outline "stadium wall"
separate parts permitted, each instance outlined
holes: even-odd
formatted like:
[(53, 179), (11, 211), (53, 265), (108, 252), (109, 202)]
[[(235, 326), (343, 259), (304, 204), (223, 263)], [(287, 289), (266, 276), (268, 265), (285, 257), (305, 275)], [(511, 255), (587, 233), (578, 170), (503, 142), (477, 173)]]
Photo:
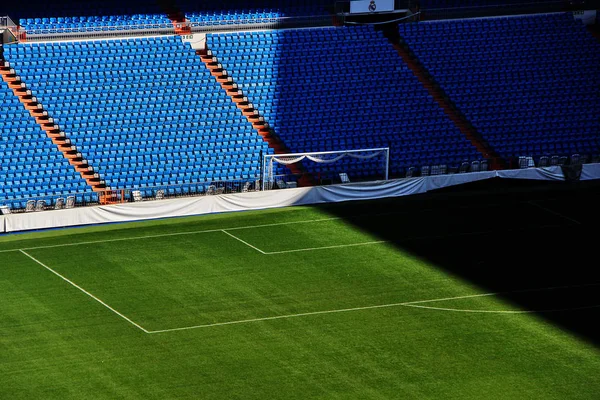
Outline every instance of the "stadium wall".
[[(281, 207), (358, 200), (367, 200), (423, 193), (433, 190), (497, 177), (501, 178), (558, 181), (567, 181), (562, 166), (553, 166), (545, 168), (531, 168), (516, 170), (488, 171), (463, 174), (440, 175), (380, 181), (355, 183), (230, 194), (139, 202), (48, 211), (13, 214), (0, 216), (0, 232), (5, 233), (121, 222), (126, 222), (227, 212), (256, 210)], [(600, 164), (585, 164), (577, 176), (579, 180), (600, 179)]]

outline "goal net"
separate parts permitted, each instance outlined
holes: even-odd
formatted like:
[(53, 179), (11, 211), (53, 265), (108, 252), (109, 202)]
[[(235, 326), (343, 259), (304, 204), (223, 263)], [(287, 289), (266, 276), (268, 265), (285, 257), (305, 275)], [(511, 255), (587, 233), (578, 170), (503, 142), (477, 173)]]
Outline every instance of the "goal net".
[(316, 185), (388, 179), (389, 163), (389, 148), (372, 148), (366, 149), (297, 153), (263, 155), (262, 189), (266, 190), (306, 185), (309, 182)]

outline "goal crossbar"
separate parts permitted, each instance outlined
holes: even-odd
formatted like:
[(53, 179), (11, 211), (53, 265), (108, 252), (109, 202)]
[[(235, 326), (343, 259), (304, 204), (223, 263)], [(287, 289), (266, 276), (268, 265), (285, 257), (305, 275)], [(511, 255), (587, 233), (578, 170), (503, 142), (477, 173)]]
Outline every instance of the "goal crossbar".
[[(298, 153), (270, 154), (263, 155), (262, 176), (262, 190), (265, 190), (265, 184), (273, 179), (272, 162), (276, 161), (281, 164), (285, 165), (294, 164), (306, 159), (318, 163), (333, 163), (343, 158), (348, 157), (361, 159), (365, 160), (374, 158), (381, 155), (385, 156), (384, 179), (387, 180), (389, 176), (389, 147), (382, 147), (380, 148), (371, 148), (348, 150), (327, 151)], [(333, 156), (333, 158), (323, 158), (323, 156)], [(367, 155), (364, 153), (372, 153)]]

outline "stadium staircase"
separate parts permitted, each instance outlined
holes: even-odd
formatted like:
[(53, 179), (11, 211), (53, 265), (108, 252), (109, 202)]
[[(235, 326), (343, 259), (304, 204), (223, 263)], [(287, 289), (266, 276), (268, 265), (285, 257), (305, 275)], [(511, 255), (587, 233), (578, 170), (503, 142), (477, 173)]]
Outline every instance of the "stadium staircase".
[(383, 33), (393, 46), (401, 58), (433, 98), (437, 102), (444, 112), (457, 127), (481, 154), (490, 161), (491, 169), (505, 169), (506, 163), (482, 137), (459, 109), (454, 104), (448, 96), (423, 65), (415, 54), (401, 37), (395, 24), (383, 27)]
[[(283, 154), (290, 153), (289, 149), (278, 136), (268, 123), (234, 81), (227, 71), (209, 49), (205, 49), (195, 51), (212, 75), (246, 118), (257, 132), (276, 154)], [(306, 171), (302, 164), (299, 162), (287, 166), (291, 173), (301, 178), (298, 181), (298, 186), (313, 186), (314, 182), (312, 178)]]
[[(197, 50), (196, 53), (216, 80), (257, 132), (277, 154), (281, 154), (290, 153), (290, 151), (275, 133), (274, 131), (260, 114), (227, 72), (208, 48)], [(189, 21), (181, 10), (176, 6), (172, 0), (159, 0), (159, 4), (165, 11), (175, 26), (175, 33), (179, 35), (191, 34), (191, 29), (188, 25)], [(298, 182), (298, 186), (312, 186), (315, 184), (300, 162), (286, 166), (293, 175), (300, 176)]]
[(186, 17), (184, 13), (179, 9), (173, 0), (158, 0), (159, 5), (165, 12), (173, 24), (175, 31), (176, 35), (186, 35), (191, 33), (191, 28), (189, 25), (189, 21)]
[(52, 141), (52, 142), (87, 183), (96, 192), (105, 192), (107, 188), (105, 182), (83, 156), (76, 146), (74, 146), (64, 132), (54, 123), (54, 119), (52, 118), (28, 88), (17, 73), (3, 57), (0, 57), (0, 75), (19, 100), (41, 128)]

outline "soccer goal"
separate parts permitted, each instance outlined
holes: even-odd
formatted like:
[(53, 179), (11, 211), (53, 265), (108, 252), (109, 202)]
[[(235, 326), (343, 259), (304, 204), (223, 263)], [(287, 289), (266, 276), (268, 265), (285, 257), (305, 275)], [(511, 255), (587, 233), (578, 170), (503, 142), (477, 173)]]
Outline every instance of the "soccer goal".
[(389, 148), (377, 148), (299, 153), (273, 154), (263, 155), (262, 178), (262, 190), (269, 190), (275, 188), (285, 188), (298, 186), (298, 182), (303, 178), (308, 178), (316, 184), (346, 183), (354, 181), (381, 180), (387, 180), (389, 175)]

